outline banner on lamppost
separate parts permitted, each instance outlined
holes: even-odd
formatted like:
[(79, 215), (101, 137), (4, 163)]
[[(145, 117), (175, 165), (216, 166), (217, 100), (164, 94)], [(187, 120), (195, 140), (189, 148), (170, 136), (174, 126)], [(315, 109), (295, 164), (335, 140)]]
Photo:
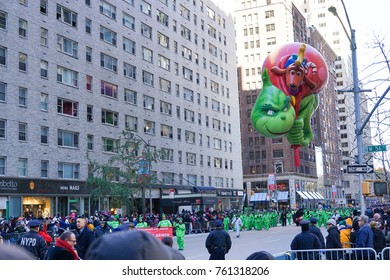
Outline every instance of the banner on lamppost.
[(149, 173), (149, 161), (146, 160), (142, 157), (140, 157), (138, 161), (138, 181), (140, 182), (144, 182), (148, 179)]
[(268, 175), (268, 190), (271, 191), (275, 191), (276, 189), (275, 179), (275, 175), (276, 174), (272, 173)]

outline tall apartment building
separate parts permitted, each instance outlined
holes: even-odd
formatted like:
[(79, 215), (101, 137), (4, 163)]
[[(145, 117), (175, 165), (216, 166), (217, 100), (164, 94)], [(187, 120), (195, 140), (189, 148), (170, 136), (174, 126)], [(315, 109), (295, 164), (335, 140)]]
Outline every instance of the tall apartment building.
[[(337, 127), (331, 133), (322, 135), (320, 140), (312, 141), (308, 147), (302, 148), (300, 154), (301, 166), (295, 167), (291, 146), (285, 138), (266, 138), (254, 130), (250, 121), (250, 113), (262, 86), (261, 76), (262, 65), (268, 54), (284, 44), (295, 42), (311, 43), (305, 18), (293, 4), (292, 1), (259, 1), (237, 1), (235, 9), (235, 20), (238, 70), (240, 98), (244, 183), (244, 187), (248, 195), (248, 202), (259, 208), (268, 206), (289, 207), (305, 206), (313, 207), (319, 202), (325, 202), (322, 195), (323, 191), (323, 185), (318, 184), (316, 162), (315, 143), (321, 146), (330, 141), (337, 141), (330, 149), (337, 149), (333, 152), (338, 152), (337, 145), (338, 141), (334, 139), (337, 132)], [(275, 174), (277, 193), (269, 192), (267, 187), (269, 174)], [(331, 50), (318, 39), (313, 39), (313, 47), (321, 51), (325, 47), (328, 54), (332, 54)], [(313, 118), (320, 126), (324, 120), (321, 115), (324, 111), (320, 110), (317, 118)], [(327, 55), (327, 62), (333, 64), (332, 55)], [(333, 100), (334, 109), (330, 110), (334, 114), (336, 109), (335, 100)], [(333, 90), (329, 86), (324, 92)], [(271, 202), (278, 201), (277, 205)], [(335, 76), (330, 74), (330, 78)], [(333, 115), (334, 119), (338, 118)]]
[[(219, 2), (208, 0), (157, 0), (41, 1), (26, 0), (22, 1), (0, 1), (0, 215), (17, 216), (28, 210), (46, 215), (67, 214), (71, 211), (87, 214), (95, 210), (111, 210), (110, 199), (105, 199), (93, 204), (90, 195), (92, 186), (85, 184), (88, 174), (87, 150), (92, 158), (103, 163), (114, 153), (121, 132), (126, 128), (133, 130), (153, 147), (165, 151), (166, 157), (151, 167), (160, 183), (152, 186), (152, 207), (154, 211), (176, 211), (178, 206), (196, 209), (223, 209), (239, 207), (243, 196), (238, 95), (235, 59), (234, 28), (232, 13)], [(173, 199), (167, 196), (173, 188), (175, 195)], [(193, 187), (200, 192), (194, 193)]]
[[(335, 63), (337, 96), (339, 116), (340, 142), (341, 142), (342, 156), (343, 180), (341, 185), (331, 191), (327, 190), (328, 199), (334, 199), (328, 194), (336, 191), (336, 198), (341, 204), (346, 199), (346, 203), (356, 205), (359, 201), (359, 192), (360, 188), (358, 174), (347, 174), (347, 166), (356, 164), (357, 158), (357, 154), (356, 129), (354, 97), (352, 90), (353, 86), (352, 64), (351, 55), (350, 42), (343, 29), (340, 22), (328, 9), (331, 6), (336, 7), (338, 13), (348, 31), (348, 23), (345, 17), (345, 13), (341, 1), (335, 0), (324, 0), (320, 1), (314, 0), (293, 0), (307, 20), (308, 25), (316, 27), (338, 56)], [(367, 101), (367, 97), (364, 93), (360, 93), (361, 107), (361, 117), (362, 121), (366, 119), (368, 112)], [(365, 147), (371, 143), (371, 132), (368, 125), (363, 131), (363, 142)], [(364, 156), (364, 163), (372, 164), (372, 160)]]

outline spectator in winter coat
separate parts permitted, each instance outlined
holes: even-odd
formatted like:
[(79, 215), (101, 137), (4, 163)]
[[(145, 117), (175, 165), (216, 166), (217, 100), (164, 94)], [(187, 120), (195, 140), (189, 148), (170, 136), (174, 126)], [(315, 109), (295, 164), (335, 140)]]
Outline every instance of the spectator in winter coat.
[(378, 223), (375, 221), (371, 221), (370, 224), (370, 226), (372, 230), (374, 235), (374, 239), (373, 242), (376, 253), (380, 253), (386, 246), (386, 241), (385, 237), (383, 233), (378, 227)]
[[(304, 220), (300, 222), (301, 229), (301, 233), (297, 234), (292, 241), (290, 246), (291, 250), (303, 250), (322, 249), (322, 246), (320, 241), (316, 235), (309, 232), (309, 221), (305, 220)], [(297, 259), (302, 260), (309, 260), (318, 259), (318, 254), (314, 253), (306, 252), (297, 252), (296, 255)]]
[[(336, 222), (334, 219), (329, 219), (327, 222), (328, 231), (328, 235), (326, 238), (326, 244), (325, 248), (328, 249), (337, 249), (342, 248), (342, 245), (340, 241), (340, 233), (337, 227)], [(326, 258), (329, 260), (335, 260), (342, 259), (342, 251), (327, 251), (326, 254)]]
[(96, 238), (94, 233), (90, 230), (88, 228), (86, 219), (82, 217), (78, 217), (76, 221), (77, 228), (78, 230), (77, 243), (75, 247), (77, 251), (79, 258), (84, 259), (85, 254), (88, 248), (94, 239)]
[(311, 219), (310, 217), (310, 223), (309, 232), (315, 234), (319, 239), (321, 243), (323, 250), (325, 247), (325, 241), (323, 235), (321, 231), (316, 225), (318, 220), (316, 218), (312, 217)]
[(55, 245), (50, 248), (47, 254), (47, 260), (78, 260), (77, 252), (76, 251), (74, 247), (76, 243), (76, 238), (75, 234), (70, 231), (66, 231), (61, 234), (59, 238), (56, 239)]
[[(368, 223), (368, 216), (364, 215), (361, 215), (358, 219), (359, 224), (360, 228), (356, 239), (355, 247), (358, 248), (374, 248), (374, 235)], [(363, 250), (363, 252), (358, 252), (358, 258), (361, 259), (374, 259), (374, 255), (371, 250)]]

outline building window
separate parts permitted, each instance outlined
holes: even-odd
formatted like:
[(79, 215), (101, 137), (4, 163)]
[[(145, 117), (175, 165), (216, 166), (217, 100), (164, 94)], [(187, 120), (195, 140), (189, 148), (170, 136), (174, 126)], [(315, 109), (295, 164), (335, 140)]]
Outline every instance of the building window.
[(6, 102), (6, 94), (7, 84), (3, 82), (0, 82), (0, 102)]
[(79, 116), (78, 115), (78, 102), (76, 102), (59, 98), (57, 98), (57, 113), (75, 117)]
[(102, 123), (105, 124), (116, 126), (118, 126), (118, 113), (116, 112), (111, 111), (104, 109), (102, 109)]
[(145, 47), (142, 47), (142, 58), (147, 61), (151, 63), (154, 61), (152, 61), (153, 59), (153, 51)]
[(125, 115), (125, 125), (126, 129), (130, 130), (131, 131), (138, 131), (138, 118), (133, 116)]
[(162, 172), (162, 183), (166, 185), (173, 185), (174, 183), (174, 175), (175, 175), (174, 173)]
[(194, 92), (191, 90), (187, 88), (183, 88), (183, 96), (185, 100), (192, 102), (194, 102)]
[(191, 144), (195, 144), (196, 139), (195, 138), (195, 132), (189, 131), (186, 130), (185, 133), (185, 140), (186, 142)]
[(19, 70), (26, 72), (27, 70), (27, 54), (21, 53), (19, 51)]
[(78, 179), (79, 177), (79, 164), (60, 162), (58, 164), (58, 178), (61, 179)]
[(44, 28), (40, 28), (40, 42), (42, 46), (46, 46), (47, 48), (48, 44), (48, 30)]
[(78, 43), (72, 40), (62, 36), (58, 35), (57, 36), (57, 50), (64, 53), (76, 58), (78, 57)]
[(0, 65), (6, 66), (7, 49), (6, 47), (0, 46)]
[(145, 37), (149, 39), (153, 38), (152, 37), (152, 28), (149, 26), (143, 23), (141, 23), (141, 34)]
[(27, 21), (23, 19), (19, 18), (19, 36), (25, 38), (27, 37)]
[(49, 127), (41, 126), (41, 138), (40, 136), (41, 140), (40, 139), (41, 143), (42, 144), (48, 144), (49, 134)]
[(160, 112), (163, 114), (171, 116), (172, 114), (172, 104), (169, 103), (164, 101), (160, 101)]
[(105, 1), (101, 0), (100, 3), (100, 13), (103, 14), (112, 19), (116, 19), (116, 7), (112, 5)]
[(27, 107), (27, 88), (25, 88), (19, 87), (19, 99), (18, 97), (19, 102), (19, 106), (26, 107)]
[(44, 93), (41, 93), (40, 98), (40, 110), (43, 111), (47, 112), (48, 110), (48, 98), (49, 98), (48, 94)]
[(47, 15), (47, 0), (40, 0), (40, 12), (45, 15)]
[(165, 92), (170, 93), (171, 93), (171, 81), (166, 80), (162, 78), (159, 78), (159, 89)]
[(0, 10), (0, 29), (6, 30), (7, 26), (7, 13), (3, 11)]
[(142, 72), (143, 82), (144, 84), (149, 86), (153, 86), (154, 84), (154, 76), (153, 74), (146, 71), (144, 71)]
[(117, 59), (108, 55), (104, 54), (105, 53), (100, 53), (100, 65), (104, 68), (112, 71), (117, 72)]
[(133, 41), (125, 37), (123, 37), (123, 50), (134, 55), (135, 55), (135, 51), (136, 43)]
[(184, 111), (184, 118), (186, 121), (194, 123), (195, 121), (194, 117), (195, 113), (193, 111), (186, 109)]
[(92, 122), (93, 120), (93, 106), (91, 105), (87, 105), (87, 120), (88, 122)]
[(43, 160), (41, 160), (41, 178), (48, 178), (48, 171), (49, 165), (49, 161)]
[(169, 49), (169, 37), (159, 32), (157, 32), (157, 43), (165, 48)]
[(58, 146), (67, 147), (78, 148), (79, 144), (79, 134), (75, 132), (68, 131), (58, 130), (58, 138), (57, 144)]
[(6, 158), (4, 157), (0, 157), (0, 176), (5, 176), (6, 174)]
[(137, 93), (134, 91), (128, 89), (124, 89), (124, 101), (131, 104), (136, 105), (137, 105)]
[(191, 30), (182, 25), (181, 26), (181, 36), (186, 39), (190, 41), (191, 41)]
[(275, 24), (266, 24), (266, 30), (267, 32), (274, 31), (275, 31)]
[(73, 27), (77, 27), (77, 13), (74, 12), (68, 9), (57, 4), (57, 20), (59, 20), (72, 26)]
[(284, 154), (282, 149), (277, 149), (279, 150), (273, 150), (273, 157), (275, 158), (284, 157)]
[(162, 154), (161, 158), (163, 162), (164, 161), (173, 162), (173, 149), (162, 148), (161, 150)]
[(158, 58), (158, 66), (168, 71), (170, 71), (170, 59), (167, 58), (161, 55), (159, 55)]
[(141, 0), (140, 1), (140, 8), (141, 12), (149, 16), (151, 16), (151, 4), (148, 3), (148, 2)]
[(155, 123), (153, 121), (145, 120), (144, 123), (144, 131), (147, 135), (148, 134), (154, 135), (155, 133)]
[(86, 75), (86, 90), (90, 92), (92, 91), (92, 85), (93, 77), (88, 75)]
[(100, 39), (103, 40), (103, 41), (115, 46), (117, 45), (117, 33), (103, 26), (100, 26)]
[(88, 134), (87, 137), (87, 149), (91, 151), (94, 149), (94, 136), (90, 134)]
[(18, 140), (21, 141), (26, 142), (27, 140), (27, 123), (22, 123), (20, 122), (18, 126)]
[(187, 152), (186, 155), (187, 166), (188, 165), (196, 165), (196, 155), (195, 153), (191, 153)]
[(161, 128), (161, 137), (173, 139), (173, 130), (172, 126), (164, 125), (162, 123)]
[(132, 79), (136, 79), (136, 66), (131, 65), (126, 63), (124, 63), (124, 76)]
[(119, 144), (118, 140), (109, 138), (103, 138), (103, 151), (106, 152), (117, 153)]
[(43, 60), (41, 60), (40, 63), (40, 74), (41, 78), (48, 78), (48, 62)]
[(101, 83), (101, 95), (108, 96), (106, 97), (111, 97), (116, 99), (117, 97), (118, 90), (118, 86), (108, 82), (102, 80)]
[(134, 17), (127, 14), (128, 13), (123, 13), (123, 16), (122, 21), (123, 25), (133, 30), (135, 29), (135, 19)]
[(163, 25), (167, 27), (169, 26), (169, 16), (162, 12), (163, 11), (157, 10), (157, 21)]
[(59, 66), (57, 66), (57, 82), (58, 82), (72, 86), (77, 87), (78, 85), (78, 72), (72, 70)]
[(154, 102), (155, 102), (154, 98), (146, 95), (144, 95), (143, 102), (143, 106), (145, 109), (154, 110)]
[(6, 120), (2, 119), (0, 119), (0, 139), (5, 139), (6, 137)]
[(19, 158), (18, 163), (18, 176), (21, 177), (27, 177), (27, 159), (25, 158)]
[(88, 18), (86, 18), (85, 21), (85, 31), (87, 34), (91, 34), (92, 24), (92, 20)]

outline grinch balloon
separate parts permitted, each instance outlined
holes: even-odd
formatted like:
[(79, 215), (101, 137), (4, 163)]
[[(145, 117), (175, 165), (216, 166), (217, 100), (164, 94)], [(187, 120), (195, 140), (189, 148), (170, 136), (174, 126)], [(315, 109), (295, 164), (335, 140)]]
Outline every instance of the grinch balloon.
[(269, 54), (263, 64), (263, 71), (262, 75), (263, 87), (251, 112), (251, 120), (254, 127), (260, 134), (270, 138), (285, 136), (294, 149), (294, 153), (295, 167), (300, 165), (299, 151), (301, 147), (305, 147), (313, 140), (313, 134), (310, 125), (310, 118), (318, 106), (318, 93), (324, 88), (327, 83), (328, 77), (328, 70), (324, 59), (320, 53), (310, 46), (300, 43), (290, 43)]

